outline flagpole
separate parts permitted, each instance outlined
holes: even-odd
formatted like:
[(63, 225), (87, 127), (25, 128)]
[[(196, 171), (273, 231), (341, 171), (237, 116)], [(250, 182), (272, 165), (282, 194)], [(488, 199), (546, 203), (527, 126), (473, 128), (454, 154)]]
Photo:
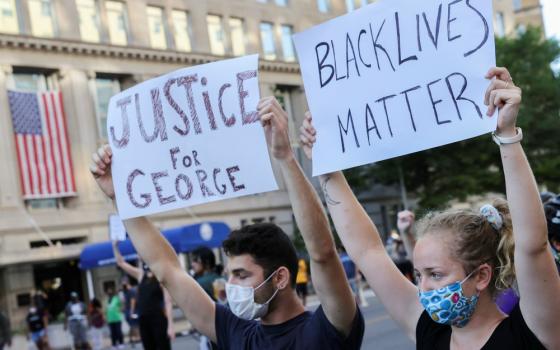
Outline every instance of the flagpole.
[(26, 210), (22, 209), (22, 210), (24, 214), (35, 230), (42, 238), (48, 245), (49, 247), (53, 247), (54, 245), (50, 238), (45, 234), (39, 226), (34, 219)]

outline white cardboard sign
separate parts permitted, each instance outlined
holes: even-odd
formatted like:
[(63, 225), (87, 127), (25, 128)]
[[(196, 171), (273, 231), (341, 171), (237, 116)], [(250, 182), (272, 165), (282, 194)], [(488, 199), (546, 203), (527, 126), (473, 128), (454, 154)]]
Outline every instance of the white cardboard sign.
[(375, 3), (307, 30), (294, 36), (307, 97), (317, 131), (317, 141), (313, 150), (313, 174), (318, 175), (435, 147), (477, 136), (495, 130), (497, 118), (485, 116), (484, 94), (489, 83), (484, 77), (489, 68), (495, 65), (495, 52), (492, 15), (492, 2), (487, 0), (382, 0)]
[(127, 236), (126, 228), (125, 227), (123, 223), (118, 214), (111, 214), (109, 217), (109, 226), (110, 240), (113, 241), (122, 241), (126, 240)]
[(258, 72), (258, 54), (178, 70), (142, 83), (112, 97), (109, 105), (107, 126), (109, 142), (113, 152), (113, 164), (112, 173), (118, 209), (121, 220), (223, 199), (275, 190), (277, 185), (272, 171), (265, 138), (256, 110), (259, 99)]

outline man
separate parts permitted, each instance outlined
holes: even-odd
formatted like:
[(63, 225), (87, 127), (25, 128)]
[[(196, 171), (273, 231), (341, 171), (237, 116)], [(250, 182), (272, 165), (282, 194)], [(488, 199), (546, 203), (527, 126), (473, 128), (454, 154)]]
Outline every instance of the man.
[(113, 241), (113, 250), (118, 266), (130, 276), (138, 281), (136, 300), (133, 310), (131, 310), (132, 314), (137, 316), (141, 341), (145, 350), (171, 350), (171, 341), (175, 338), (174, 330), (171, 298), (165, 288), (163, 288), (151, 270), (145, 264), (140, 261), (141, 268), (132, 265), (125, 261), (120, 252), (118, 246), (118, 241)]
[(0, 312), (0, 350), (3, 350), (5, 345), (9, 347), (11, 347), (11, 334), (10, 323), (8, 318), (1, 310)]
[(65, 322), (64, 327), (69, 330), (72, 336), (75, 349), (90, 349), (87, 338), (87, 310), (85, 304), (79, 300), (78, 294), (75, 292), (71, 292), (70, 296), (70, 300), (66, 306), (65, 311)]
[(122, 292), (124, 303), (124, 313), (126, 321), (129, 326), (129, 343), (133, 345), (140, 340), (137, 315), (135, 311), (136, 307), (137, 297), (137, 291), (136, 287), (131, 285), (128, 277), (124, 277), (122, 283)]
[(549, 199), (544, 205), (545, 213), (547, 221), (548, 234), (549, 240), (558, 271), (560, 274), (560, 194)]
[[(199, 247), (192, 252), (192, 264), (191, 264), (195, 279), (208, 295), (215, 301), (216, 301), (214, 286), (214, 282), (221, 277), (215, 272), (216, 267), (215, 260), (215, 256), (211, 249), (204, 247)], [(202, 335), (199, 342), (199, 350), (215, 349), (215, 345), (211, 343), (206, 336)]]
[[(348, 284), (339, 282), (345, 279), (344, 270), (338, 258), (328, 221), (320, 200), (301, 169), (291, 148), (288, 133), (288, 117), (276, 100), (270, 97), (260, 100), (258, 111), (271, 154), (281, 169), (291, 201), (295, 218), (309, 252), (313, 283), (321, 304), (315, 313), (306, 312), (295, 291), (297, 268), (297, 255), (291, 240), (279, 227), (272, 224), (255, 224), (233, 231), (223, 245), (228, 258), (229, 282), (227, 286), (227, 296), (231, 310), (215, 304), (199, 285), (182, 268), (173, 249), (147, 218), (135, 218), (124, 221), (126, 228), (137, 250), (157, 277), (170, 292), (193, 326), (223, 349), (359, 349), (363, 338), (364, 322)], [(98, 184), (107, 196), (114, 199), (114, 190), (111, 175), (111, 151), (109, 147), (102, 147), (94, 154), (91, 169)]]
[(48, 322), (48, 318), (42, 313), (37, 308), (33, 302), (27, 315), (26, 320), (28, 332), (28, 339), (32, 341), (39, 350), (48, 350), (50, 349), (48, 337), (47, 332)]
[(192, 252), (192, 267), (194, 274), (194, 278), (210, 297), (216, 301), (213, 283), (221, 276), (216, 273), (215, 268), (216, 270), (215, 256), (211, 249), (204, 247), (199, 247)]

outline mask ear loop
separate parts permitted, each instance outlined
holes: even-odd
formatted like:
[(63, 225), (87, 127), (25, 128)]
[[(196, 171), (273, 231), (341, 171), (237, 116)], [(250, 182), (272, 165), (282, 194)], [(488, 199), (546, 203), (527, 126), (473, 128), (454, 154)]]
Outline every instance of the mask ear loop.
[[(260, 284), (256, 287), (254, 288), (254, 292), (255, 291), (270, 280), (279, 270), (278, 268), (277, 270), (270, 274), (271, 275)], [(279, 288), (276, 288), (276, 289), (272, 296), (263, 304), (260, 305), (265, 305), (269, 303), (270, 303), (277, 294), (279, 292)]]
[(471, 277), (472, 277), (472, 276), (475, 272), (479, 271), (479, 268), (478, 268), (476, 269), (475, 269), (464, 278), (460, 283), (461, 285)]
[[(463, 283), (473, 276), (474, 273), (480, 271), (480, 267), (479, 267), (470, 272), (460, 283), (461, 287), (463, 284)], [(480, 295), (480, 291), (476, 290), (476, 296), (479, 297)]]
[(272, 301), (279, 291), (279, 289), (277, 288), (271, 297), (263, 304), (261, 305), (265, 305), (268, 304)]
[(268, 277), (260, 284), (256, 287), (254, 287), (255, 292), (258, 289), (270, 280), (279, 270), (278, 268), (277, 270), (276, 270), (269, 275), (269, 277)]

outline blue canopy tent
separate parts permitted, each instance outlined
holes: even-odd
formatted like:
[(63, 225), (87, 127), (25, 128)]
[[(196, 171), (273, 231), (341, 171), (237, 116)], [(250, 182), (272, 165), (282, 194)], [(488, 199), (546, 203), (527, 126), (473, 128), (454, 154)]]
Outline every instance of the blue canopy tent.
[[(178, 254), (191, 251), (202, 246), (213, 248), (220, 247), (223, 240), (227, 237), (230, 232), (230, 228), (224, 222), (207, 222), (203, 223), (191, 225), (165, 230), (162, 233)], [(105, 242), (92, 244), (85, 246), (80, 255), (80, 261), (79, 266), (82, 270), (86, 270), (104, 266), (112, 265), (116, 264), (110, 240)], [(119, 243), (119, 249), (125, 260), (133, 260), (137, 259), (137, 254), (130, 240), (128, 239)]]

